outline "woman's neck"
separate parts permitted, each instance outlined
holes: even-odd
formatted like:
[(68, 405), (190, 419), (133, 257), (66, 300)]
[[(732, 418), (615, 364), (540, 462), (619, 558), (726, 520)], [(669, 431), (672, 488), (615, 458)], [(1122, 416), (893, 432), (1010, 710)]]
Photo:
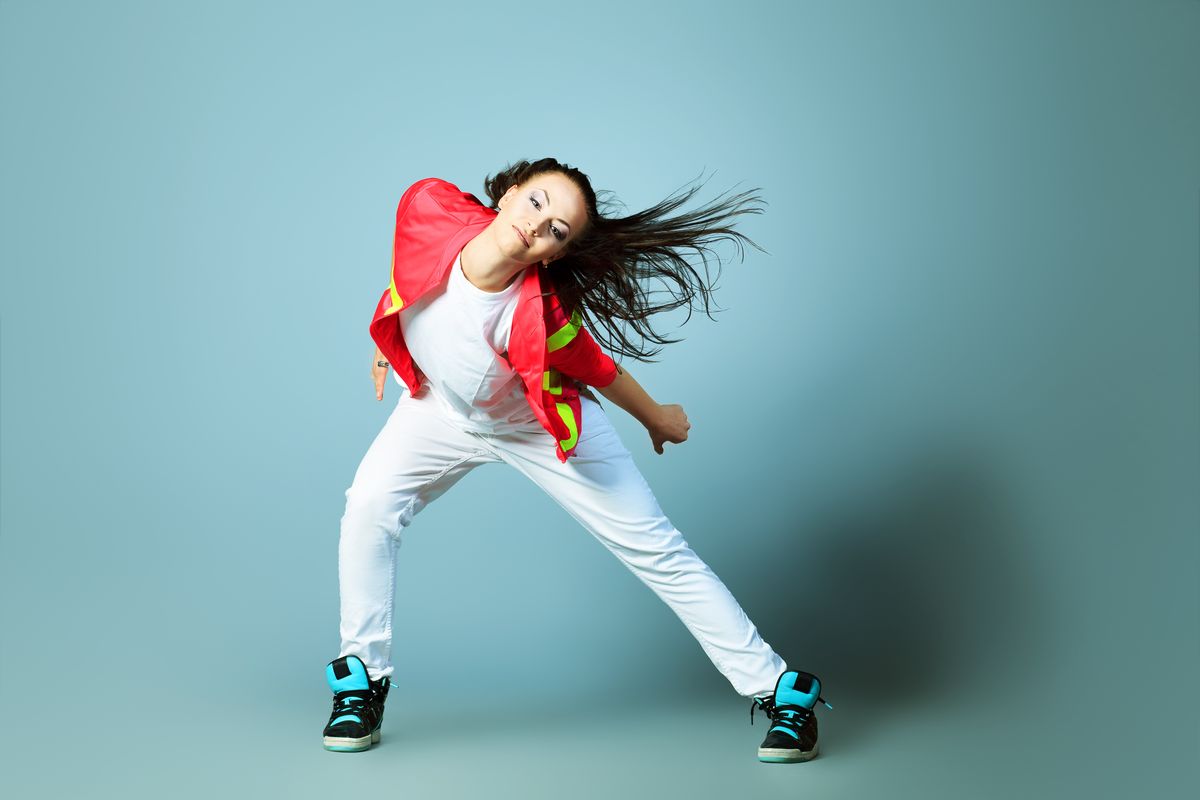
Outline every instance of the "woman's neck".
[(489, 230), (485, 230), (469, 241), (462, 250), (460, 257), (463, 272), (469, 282), (481, 290), (488, 292), (500, 292), (509, 286), (516, 277), (526, 269), (527, 265), (505, 257), (493, 247), (488, 246), (492, 243), (486, 237)]

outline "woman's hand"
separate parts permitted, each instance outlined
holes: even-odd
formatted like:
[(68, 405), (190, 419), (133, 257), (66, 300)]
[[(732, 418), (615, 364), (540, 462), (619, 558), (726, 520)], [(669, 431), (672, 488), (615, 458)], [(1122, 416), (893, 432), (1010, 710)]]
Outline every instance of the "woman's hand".
[(596, 387), (605, 397), (629, 413), (645, 426), (650, 435), (655, 451), (662, 455), (664, 442), (679, 443), (686, 441), (691, 426), (681, 406), (677, 404), (660, 405), (646, 392), (627, 370), (618, 365), (616, 378), (606, 387)]
[(371, 373), (375, 386), (377, 400), (381, 401), (383, 397), (383, 390), (386, 382), (389, 366), (379, 366), (379, 361), (386, 363), (386, 359), (377, 347), (372, 363)]
[(658, 405), (658, 410), (651, 422), (647, 427), (656, 453), (663, 454), (663, 442), (680, 443), (687, 440), (689, 430), (691, 426), (681, 405), (677, 404)]

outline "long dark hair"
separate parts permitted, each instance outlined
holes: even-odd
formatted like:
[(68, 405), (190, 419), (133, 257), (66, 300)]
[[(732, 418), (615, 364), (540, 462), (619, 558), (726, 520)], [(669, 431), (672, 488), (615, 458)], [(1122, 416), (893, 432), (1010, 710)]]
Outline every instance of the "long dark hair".
[[(582, 233), (570, 241), (563, 256), (542, 271), (542, 282), (548, 283), (568, 312), (578, 310), (590, 332), (609, 350), (642, 361), (652, 361), (663, 345), (679, 341), (655, 331), (648, 320), (653, 314), (687, 306), (687, 322), (698, 307), (711, 319), (713, 307), (712, 293), (720, 276), (721, 259), (716, 256), (716, 273), (710, 273), (708, 254), (716, 255), (710, 246), (723, 239), (733, 240), (744, 259), (743, 241), (765, 253), (755, 242), (731, 227), (733, 219), (742, 214), (759, 214), (764, 210), (752, 202), (764, 202), (749, 190), (699, 209), (669, 217), (670, 213), (688, 201), (704, 184), (674, 195), (647, 209), (625, 217), (602, 214), (589, 178), (577, 169), (550, 157), (530, 162), (522, 159), (483, 181), (492, 209), (512, 185), (522, 184), (537, 175), (557, 171), (572, 180), (584, 196), (588, 218)], [(703, 276), (679, 251), (695, 250), (701, 256)], [(645, 285), (657, 279), (665, 288), (654, 290)], [(629, 327), (642, 341), (638, 345), (626, 334)], [(615, 204), (605, 198), (603, 212), (610, 212)]]

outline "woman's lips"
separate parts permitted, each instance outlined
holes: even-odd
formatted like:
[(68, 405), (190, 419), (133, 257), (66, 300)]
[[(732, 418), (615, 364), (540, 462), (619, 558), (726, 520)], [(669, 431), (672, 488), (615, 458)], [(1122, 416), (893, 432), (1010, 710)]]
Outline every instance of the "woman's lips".
[(529, 248), (529, 243), (521, 232), (514, 226), (512, 226), (514, 230), (521, 239), (525, 246)]

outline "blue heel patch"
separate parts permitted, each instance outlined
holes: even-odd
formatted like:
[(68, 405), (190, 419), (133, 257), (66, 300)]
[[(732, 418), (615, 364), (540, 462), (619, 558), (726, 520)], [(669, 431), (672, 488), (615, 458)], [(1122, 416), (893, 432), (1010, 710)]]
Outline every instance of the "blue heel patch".
[(326, 675), (330, 689), (335, 693), (350, 690), (356, 690), (365, 691), (371, 689), (368, 673), (362, 661), (356, 656), (346, 656), (335, 660), (327, 666)]
[(815, 705), (820, 693), (820, 681), (815, 676), (808, 673), (802, 675), (795, 671), (788, 671), (781, 676), (775, 694), (775, 704), (780, 705), (797, 705), (811, 710)]

